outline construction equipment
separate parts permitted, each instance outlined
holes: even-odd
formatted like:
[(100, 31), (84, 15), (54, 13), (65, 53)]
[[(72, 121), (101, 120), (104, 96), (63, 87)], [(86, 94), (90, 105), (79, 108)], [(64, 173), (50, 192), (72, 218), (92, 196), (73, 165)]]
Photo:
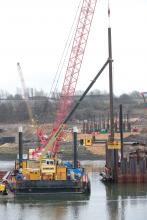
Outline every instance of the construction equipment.
[[(15, 194), (22, 194), (51, 193), (65, 192), (67, 193), (90, 194), (90, 182), (88, 179), (88, 177), (83, 168), (77, 167), (79, 168), (75, 168), (68, 163), (64, 163), (56, 158), (56, 153), (50, 151), (51, 146), (52, 146), (60, 135), (63, 130), (66, 123), (70, 118), (77, 108), (97, 79), (106, 67), (111, 60), (108, 59), (95, 77), (68, 115), (61, 124), (58, 129), (54, 134), (44, 149), (39, 157), (39, 160), (27, 161), (22, 163), (22, 167), (16, 175), (15, 173), (15, 179), (10, 182), (14, 189), (15, 186)], [(18, 172), (18, 161), (16, 161), (16, 169)], [(32, 165), (28, 163), (32, 162)], [(13, 175), (11, 179), (13, 179)]]
[[(65, 76), (59, 101), (55, 119), (52, 130), (48, 139), (43, 138), (45, 137), (43, 130), (44, 129), (38, 128), (37, 131), (37, 135), (43, 146), (44, 147), (45, 147), (55, 134), (56, 132), (60, 127), (60, 126), (65, 118), (70, 109), (73, 99), (80, 70), (83, 59), (84, 54), (88, 38), (92, 21), (94, 13), (97, 0), (83, 0), (83, 1), (79, 17), (75, 34), (71, 51)], [(62, 128), (62, 131), (58, 137), (54, 142), (51, 149), (49, 150), (55, 155), (58, 150), (59, 146), (59, 144), (62, 138), (64, 133)], [(36, 150), (36, 153), (39, 153), (44, 148), (39, 148), (41, 149)]]
[[(7, 178), (9, 186), (16, 195), (22, 194), (51, 193), (57, 193), (59, 192), (85, 194), (90, 193), (90, 182), (86, 173), (82, 167), (76, 166), (76, 167), (69, 163), (65, 163), (57, 158), (56, 156), (63, 133), (66, 124), (73, 114), (79, 105), (91, 88), (108, 64), (110, 64), (112, 61), (111, 57), (108, 58), (102, 67), (73, 108), (70, 110), (71, 105), (76, 86), (81, 65), (88, 37), (93, 15), (97, 0), (83, 0), (83, 2), (80, 14), (75, 36), (70, 57), (64, 81), (61, 94), (57, 114), (56, 112), (56, 117), (51, 134), (45, 144), (44, 141), (44, 134), (43, 130), (38, 129), (38, 136), (42, 141), (43, 147), (42, 151), (40, 150), (36, 151), (36, 154), (38, 154), (38, 160), (27, 160), (23, 160), (22, 156), (23, 152), (21, 148), (22, 148), (22, 135), (19, 135), (19, 160), (20, 161), (16, 160), (15, 168)], [(23, 77), (22, 80), (23, 86), (25, 92), (25, 87)], [(18, 63), (19, 70), (21, 74), (21, 69)], [(19, 133), (23, 132), (20, 129)], [(0, 187), (4, 190), (3, 186)], [(32, 117), (32, 114), (29, 115)]]
[(56, 141), (57, 141), (59, 137), (60, 139), (60, 135), (65, 127), (65, 125), (67, 122), (71, 117), (75, 111), (78, 107), (81, 102), (89, 91), (93, 85), (96, 81), (97, 79), (101, 74), (108, 64), (110, 62), (112, 62), (108, 59), (104, 64), (98, 73), (89, 85), (85, 91), (75, 105), (67, 116), (64, 120), (60, 125), (56, 131), (50, 139), (49, 141), (42, 152), (40, 156), (40, 158), (43, 158), (49, 151), (51, 156), (55, 157), (57, 152), (57, 148), (52, 148), (52, 147)]
[[(95, 7), (97, 0), (83, 0), (83, 4), (82, 6), (78, 24), (71, 53), (64, 82), (59, 103), (59, 107), (56, 115), (56, 119), (50, 136), (48, 140), (44, 145), (42, 151), (35, 151), (38, 155), (38, 160), (32, 160), (32, 165), (30, 160), (24, 161), (22, 163), (22, 167), (19, 167), (19, 164), (16, 160), (16, 171), (18, 167), (19, 171), (16, 175), (16, 193), (27, 193), (39, 191), (43, 192), (52, 190), (61, 191), (65, 190), (68, 192), (75, 192), (84, 193), (89, 191), (89, 182), (88, 178), (83, 169), (79, 167), (74, 169), (72, 165), (69, 167), (66, 165), (55, 156), (58, 150), (60, 141), (66, 124), (73, 114), (90, 89), (96, 81), (107, 65), (111, 61), (108, 59), (98, 73), (75, 105), (69, 113), (71, 105), (81, 65), (86, 45), (93, 15)], [(38, 130), (38, 135), (41, 139), (44, 135), (42, 130)]]
[[(79, 73), (86, 45), (91, 24), (95, 7), (97, 0), (90, 1), (83, 0), (83, 3), (80, 14), (76, 32), (70, 57), (66, 73), (59, 103), (59, 107), (57, 112), (56, 117), (51, 134), (48, 140), (44, 145), (42, 151), (39, 150), (35, 152), (37, 155), (40, 163), (39, 168), (40, 171), (36, 170), (33, 173), (33, 170), (27, 167), (27, 173), (32, 180), (38, 178), (38, 179), (43, 178), (49, 178), (50, 180), (54, 180), (62, 176), (63, 177), (65, 178), (66, 169), (64, 170), (64, 165), (61, 170), (61, 163), (60, 166), (57, 157), (56, 159), (56, 154), (58, 150), (61, 139), (65, 125), (79, 105), (80, 103), (93, 85), (102, 72), (110, 61), (109, 58), (105, 63), (94, 79), (90, 84), (76, 104), (73, 108), (67, 116), (67, 114), (70, 108), (75, 90), (76, 85), (78, 78)], [(44, 135), (42, 130), (38, 130), (38, 135), (41, 139)], [(65, 170), (63, 176), (56, 173), (62, 173), (58, 171)]]
[[(73, 114), (79, 105), (91, 88), (108, 64), (113, 60), (109, 57), (95, 77), (89, 85), (83, 94), (73, 108), (69, 111), (72, 99), (71, 100), (72, 96), (66, 96), (67, 93), (62, 93), (63, 96), (60, 97), (60, 104), (59, 106), (62, 113), (56, 122), (50, 137), (49, 138), (43, 149), (38, 156), (38, 160), (31, 160), (21, 161), (16, 161), (16, 167), (15, 171), (18, 171), (13, 175), (11, 175), (11, 184), (16, 194), (22, 194), (51, 193), (55, 192), (78, 193), (90, 193), (90, 182), (88, 179), (88, 177), (83, 168), (78, 167), (78, 168), (59, 160), (56, 156), (61, 138), (63, 133), (64, 128), (66, 124)], [(84, 18), (88, 16), (87, 11), (89, 12), (89, 8), (91, 3), (96, 3), (96, 1), (90, 1), (86, 0), (82, 2), (88, 6), (86, 11), (85, 6), (82, 10)], [(73, 56), (79, 53), (81, 54), (79, 46), (76, 54), (73, 54)], [(80, 40), (85, 32), (79, 32), (83, 35), (78, 36)], [(74, 70), (70, 76), (72, 77), (74, 74)], [(66, 110), (63, 108), (66, 103)], [(72, 85), (69, 79), (69, 85)], [(73, 67), (77, 64), (74, 62)], [(67, 104), (65, 97), (68, 99)], [(19, 154), (20, 155), (19, 159), (23, 157)], [(12, 180), (14, 176), (16, 179)], [(74, 84), (76, 84), (77, 78)], [(64, 84), (64, 90), (66, 87)], [(68, 89), (68, 95), (70, 94)], [(20, 148), (19, 146), (19, 150), (22, 151)], [(77, 65), (79, 66), (79, 62)], [(84, 23), (81, 24), (84, 25)], [(83, 58), (83, 52), (82, 55)], [(22, 146), (22, 144), (19, 145)]]
[(29, 101), (27, 89), (25, 83), (25, 81), (23, 75), (22, 69), (19, 62), (17, 63), (17, 67), (20, 78), (23, 91), (23, 97), (25, 101), (29, 117), (31, 124), (33, 124), (34, 127), (36, 127), (36, 123), (33, 117), (32, 109), (28, 101)]

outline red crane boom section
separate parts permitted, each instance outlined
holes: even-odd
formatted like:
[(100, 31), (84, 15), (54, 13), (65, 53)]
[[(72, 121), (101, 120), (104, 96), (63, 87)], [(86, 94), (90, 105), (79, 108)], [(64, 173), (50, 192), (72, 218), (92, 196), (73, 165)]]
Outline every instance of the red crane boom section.
[[(37, 134), (43, 145), (46, 146), (46, 145), (54, 133), (58, 128), (63, 121), (69, 110), (71, 106), (75, 92), (76, 87), (79, 74), (87, 42), (93, 17), (97, 0), (83, 0), (83, 1), (79, 17), (75, 34), (71, 51), (65, 76), (57, 109), (55, 120), (51, 134), (48, 139), (48, 140), (45, 139), (43, 134), (43, 130), (39, 129), (38, 130)], [(58, 137), (56, 141), (50, 150), (55, 155), (58, 150), (62, 134)]]

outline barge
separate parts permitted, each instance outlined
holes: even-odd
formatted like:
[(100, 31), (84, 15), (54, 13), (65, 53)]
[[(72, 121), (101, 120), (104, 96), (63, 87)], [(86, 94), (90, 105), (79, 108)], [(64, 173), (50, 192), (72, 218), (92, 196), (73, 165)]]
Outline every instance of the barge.
[[(43, 160), (40, 166), (40, 161), (23, 161), (22, 168), (17, 169), (19, 164), (17, 160), (16, 162), (15, 169), (6, 173), (1, 179), (0, 190), (2, 195), (6, 195), (8, 194), (16, 196), (23, 195), (35, 195), (40, 194), (44, 195), (51, 194), (79, 194), (90, 195), (90, 181), (88, 177), (83, 168), (79, 167), (80, 168), (73, 168), (71, 163), (69, 162), (61, 165), (57, 165), (52, 159), (43, 159)], [(33, 167), (35, 163), (36, 168)]]
[(90, 186), (88, 181), (88, 183), (79, 181), (63, 180), (55, 181), (57, 180), (50, 181), (46, 180), (30, 181), (25, 180), (23, 181), (17, 181), (16, 184), (15, 191), (15, 195), (23, 195), (30, 194), (28, 195), (35, 194), (54, 194), (58, 193), (63, 194), (89, 194), (90, 192)]
[(8, 173), (1, 172), (1, 176), (5, 174), (1, 179), (0, 190), (1, 194), (4, 195), (8, 194), (16, 196), (23, 195), (34, 195), (43, 194), (41, 195), (50, 194), (81, 194), (90, 195), (90, 181), (87, 174), (84, 169), (77, 160), (77, 151), (76, 149), (77, 145), (75, 140), (74, 145), (74, 162), (65, 162), (55, 156), (54, 157), (50, 151), (46, 153), (45, 149), (40, 155), (36, 155), (31, 154), (28, 158), (24, 158), (23, 153), (22, 135), (22, 131), (19, 131), (19, 151), (18, 158), (15, 162), (15, 166), (13, 170), (6, 172)]

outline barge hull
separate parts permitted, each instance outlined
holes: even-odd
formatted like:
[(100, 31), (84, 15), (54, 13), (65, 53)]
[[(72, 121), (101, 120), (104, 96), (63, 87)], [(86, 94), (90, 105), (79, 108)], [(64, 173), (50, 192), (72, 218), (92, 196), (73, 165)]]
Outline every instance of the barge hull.
[(79, 182), (75, 181), (67, 180), (56, 180), (50, 181), (46, 180), (40, 181), (42, 180), (34, 181), (28, 180), (24, 180), (22, 181), (16, 182), (15, 191), (15, 195), (32, 194), (46, 194), (57, 193), (82, 194), (90, 194), (90, 182), (84, 183)]

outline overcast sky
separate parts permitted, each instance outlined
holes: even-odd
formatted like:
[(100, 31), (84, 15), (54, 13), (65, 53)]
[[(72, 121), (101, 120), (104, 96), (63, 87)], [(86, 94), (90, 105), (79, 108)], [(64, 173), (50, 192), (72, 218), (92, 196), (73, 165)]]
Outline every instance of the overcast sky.
[[(49, 94), (51, 86), (59, 64), (74, 18), (79, 4), (81, 0), (4, 0), (0, 0), (0, 72), (1, 76), (0, 83), (0, 89), (15, 93), (17, 88), (21, 86), (20, 80), (17, 69), (17, 62), (20, 62), (27, 87), (42, 89)], [(129, 93), (135, 90), (142, 92), (147, 90), (147, 0), (110, 0), (111, 12), (112, 44), (114, 61), (113, 66), (114, 93), (117, 95), (124, 93)], [(107, 35), (108, 21), (107, 10), (108, 0), (97, 0), (97, 4), (87, 45), (84, 57), (77, 86), (77, 90), (84, 90), (99, 70), (106, 60), (108, 56), (107, 41)], [(100, 77), (92, 89), (96, 89), (104, 91), (108, 91), (108, 67)], [(59, 91), (63, 82), (61, 78), (59, 81)]]

